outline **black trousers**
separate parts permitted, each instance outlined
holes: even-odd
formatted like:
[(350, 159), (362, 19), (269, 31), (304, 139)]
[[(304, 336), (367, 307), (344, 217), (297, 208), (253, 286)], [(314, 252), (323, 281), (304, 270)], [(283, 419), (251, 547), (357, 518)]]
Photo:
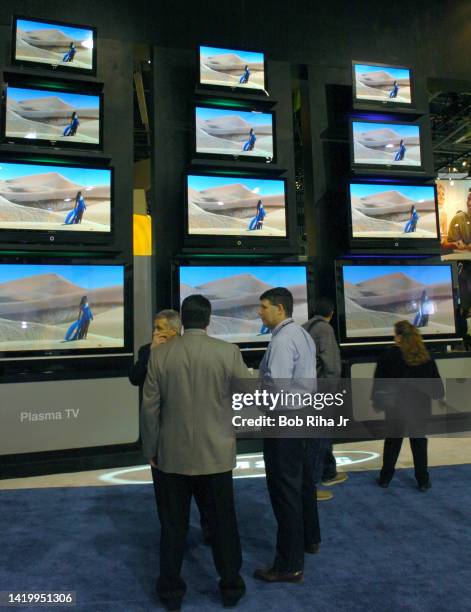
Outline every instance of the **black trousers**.
[[(412, 451), (415, 471), (415, 476), (419, 485), (425, 484), (429, 481), (427, 448), (428, 442), (427, 438), (409, 438), (411, 450)], [(397, 460), (402, 446), (403, 438), (386, 438), (384, 442), (383, 464), (380, 475), (380, 480), (389, 481), (393, 477)]]
[(278, 524), (275, 560), (273, 566), (278, 572), (294, 572), (304, 569), (304, 548), (321, 542), (314, 472), (317, 449), (312, 439), (264, 439), (264, 455), (267, 484), (274, 513)]
[(232, 471), (222, 473), (202, 476), (191, 476), (165, 473), (157, 469), (156, 480), (157, 500), (161, 529), (160, 558), (160, 572), (157, 582), (157, 591), (164, 605), (175, 605), (180, 603), (186, 591), (186, 585), (181, 576), (181, 570), (184, 550), (189, 524), (191, 500), (195, 490), (199, 491), (201, 504), (208, 519), (213, 557), (216, 569), (220, 577), (220, 589), (223, 598), (236, 596), (245, 592), (245, 585), (239, 573), (242, 565), (242, 556), (234, 503), (232, 476)]

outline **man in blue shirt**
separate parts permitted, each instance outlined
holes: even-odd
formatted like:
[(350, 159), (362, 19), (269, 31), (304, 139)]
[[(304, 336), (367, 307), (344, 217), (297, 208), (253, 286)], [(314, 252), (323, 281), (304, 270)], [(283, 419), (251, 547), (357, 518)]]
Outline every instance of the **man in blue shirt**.
[[(301, 438), (266, 438), (264, 442), (264, 456), (267, 484), (273, 509), (278, 525), (275, 561), (270, 568), (256, 570), (253, 577), (268, 582), (303, 582), (304, 553), (315, 553), (319, 551), (320, 531), (314, 481), (315, 447), (312, 440)], [(293, 296), (287, 289), (279, 287), (268, 290), (261, 295), (259, 314), (264, 325), (272, 330), (272, 338), (259, 368), (261, 378), (264, 385), (285, 387), (289, 379), (294, 387), (309, 385), (314, 388), (316, 376), (316, 349), (311, 336), (292, 319)]]

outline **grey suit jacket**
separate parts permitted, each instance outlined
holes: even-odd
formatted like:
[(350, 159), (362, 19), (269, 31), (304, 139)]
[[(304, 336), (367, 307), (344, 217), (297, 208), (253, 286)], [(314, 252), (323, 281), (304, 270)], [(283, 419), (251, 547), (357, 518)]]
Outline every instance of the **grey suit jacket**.
[(143, 391), (143, 400), (141, 412), (141, 432), (144, 455), (148, 458), (157, 457), (157, 466), (162, 472), (190, 475), (200, 475), (218, 473), (232, 470), (235, 466), (236, 450), (234, 429), (232, 425), (231, 385), (236, 378), (251, 378), (237, 346), (208, 336), (203, 330), (191, 329), (185, 331), (184, 335), (152, 350)]

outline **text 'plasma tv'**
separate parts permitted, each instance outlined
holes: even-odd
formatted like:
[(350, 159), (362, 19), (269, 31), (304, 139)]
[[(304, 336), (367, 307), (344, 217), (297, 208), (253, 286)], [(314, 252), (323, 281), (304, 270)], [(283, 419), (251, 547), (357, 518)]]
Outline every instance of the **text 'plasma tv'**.
[(290, 290), (294, 298), (294, 308), (293, 317), (298, 324), (306, 323), (308, 316), (307, 265), (297, 264), (282, 264), (264, 265), (259, 263), (250, 265), (179, 265), (178, 270), (178, 296), (176, 296), (176, 306), (180, 305), (184, 298), (193, 294), (205, 295), (211, 303), (212, 313), (208, 334), (219, 339), (247, 346), (267, 343), (271, 338), (271, 332), (262, 322), (258, 313), (260, 306), (260, 294), (271, 288), (281, 286)]
[(199, 85), (204, 86), (210, 86), (216, 88), (225, 88), (255, 92), (260, 91), (266, 93), (265, 57), (263, 53), (205, 46), (200, 45), (199, 50)]
[(49, 67), (57, 70), (88, 74), (92, 75), (96, 74), (96, 29), (88, 26), (78, 25), (56, 21), (26, 18), (14, 16), (12, 27), (12, 63), (27, 66)]
[(389, 343), (393, 341), (395, 322), (406, 320), (417, 327), (424, 338), (429, 341), (451, 340), (456, 336), (456, 330), (452, 266), (448, 264), (423, 264), (419, 261), (411, 259), (398, 264), (384, 262), (376, 263), (372, 260), (359, 260), (352, 262), (336, 262), (337, 282), (337, 303), (339, 315), (340, 335), (342, 344), (366, 344)]
[(353, 61), (352, 65), (353, 81), (353, 103), (359, 106), (364, 102), (370, 109), (376, 105), (380, 108), (388, 107), (395, 108), (412, 108), (411, 68), (383, 64)]
[(111, 353), (123, 353), (126, 347), (125, 336), (125, 267), (121, 265), (0, 263), (0, 358), (27, 358), (45, 356), (97, 355)]

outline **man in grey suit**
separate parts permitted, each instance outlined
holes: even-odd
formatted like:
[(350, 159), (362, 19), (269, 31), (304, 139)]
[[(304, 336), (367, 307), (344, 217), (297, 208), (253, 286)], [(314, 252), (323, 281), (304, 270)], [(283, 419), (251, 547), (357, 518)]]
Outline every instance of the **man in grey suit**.
[(157, 500), (161, 525), (160, 562), (160, 574), (157, 580), (157, 592), (167, 610), (179, 610), (187, 586), (180, 575), (188, 526), (191, 500), (194, 491), (198, 489), (208, 519), (214, 562), (221, 579), (219, 585), (224, 606), (235, 606), (246, 590), (240, 574), (242, 557), (233, 496), (232, 471), (236, 464), (236, 447), (235, 432), (232, 425), (231, 386), (236, 379), (251, 378), (237, 346), (206, 336), (211, 310), (210, 302), (202, 295), (192, 295), (183, 300), (181, 312), (184, 334), (151, 353), (143, 394), (141, 417), (141, 432), (144, 454), (157, 472)]

